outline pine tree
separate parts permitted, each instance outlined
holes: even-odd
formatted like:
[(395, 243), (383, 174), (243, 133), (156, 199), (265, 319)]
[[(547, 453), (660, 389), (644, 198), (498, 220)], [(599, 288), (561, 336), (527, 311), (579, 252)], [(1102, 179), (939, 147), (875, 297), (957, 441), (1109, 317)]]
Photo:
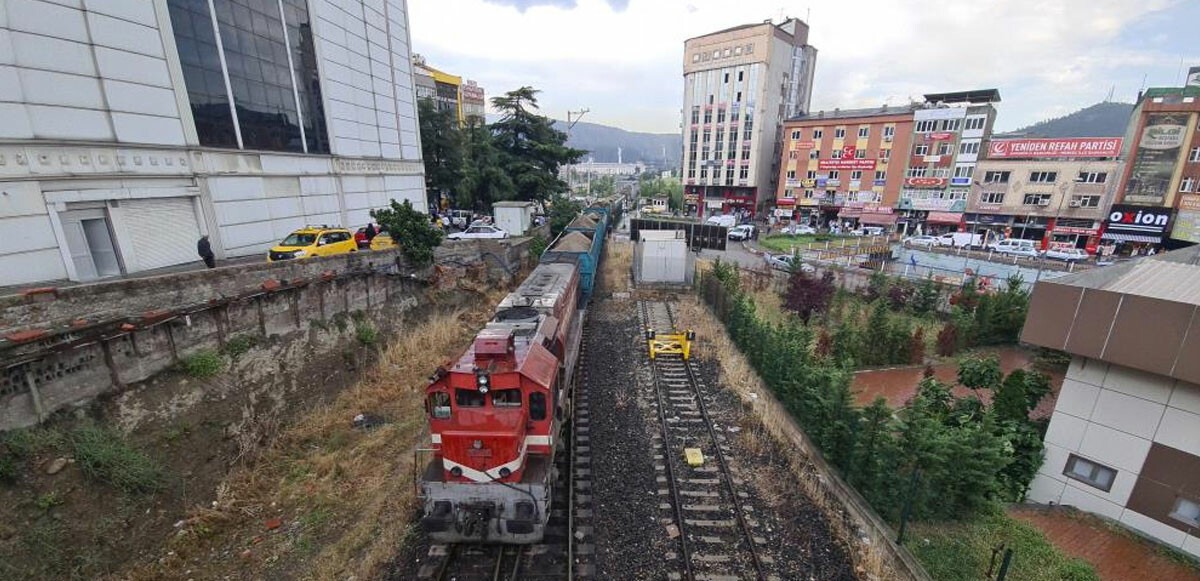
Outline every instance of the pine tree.
[(937, 354), (943, 356), (952, 356), (958, 351), (959, 341), (956, 328), (953, 323), (946, 322), (937, 336)]
[(1000, 387), (1003, 377), (1000, 367), (998, 357), (992, 356), (966, 358), (959, 362), (958, 377), (959, 383), (976, 392), (981, 389), (995, 390)]
[(1008, 375), (996, 393), (992, 406), (997, 418), (1001, 421), (1027, 421), (1029, 411), (1026, 391), (1027, 381), (1026, 372), (1021, 369), (1016, 369)]
[(559, 166), (577, 162), (586, 152), (566, 146), (567, 135), (553, 127), (553, 120), (533, 112), (538, 108), (537, 95), (540, 91), (526, 86), (491, 99), (493, 107), (499, 114), (501, 120), (491, 125), (495, 147), (500, 153), (500, 164), (515, 186), (515, 197), (521, 200), (546, 200), (555, 194), (566, 190), (568, 185), (558, 177)]
[(888, 503), (894, 478), (895, 441), (891, 425), (893, 416), (893, 412), (883, 397), (877, 397), (871, 405), (862, 410), (860, 422), (861, 427), (856, 442), (855, 466), (851, 473), (850, 483), (880, 511)]
[(924, 331), (921, 326), (917, 326), (910, 339), (909, 348), (909, 364), (918, 365), (924, 362), (926, 348)]
[(927, 277), (917, 288), (912, 299), (912, 309), (915, 313), (923, 315), (935, 313), (938, 308), (938, 304), (940, 300), (940, 292), (937, 285), (931, 277)]

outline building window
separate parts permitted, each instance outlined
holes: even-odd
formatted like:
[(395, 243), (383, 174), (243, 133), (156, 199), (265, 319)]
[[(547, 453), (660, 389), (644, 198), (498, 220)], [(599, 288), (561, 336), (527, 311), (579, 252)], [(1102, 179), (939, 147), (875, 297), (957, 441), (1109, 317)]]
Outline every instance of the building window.
[(722, 124), (726, 121), (726, 112), (723, 108), (718, 110), (717, 115), (717, 123)]
[(856, 149), (855, 152), (855, 158), (858, 159), (865, 159), (866, 157), (866, 153), (867, 153), (865, 149)]
[(980, 202), (983, 204), (989, 204), (998, 205), (1002, 204), (1005, 196), (1004, 192), (983, 192), (980, 197)]
[(738, 178), (742, 180), (748, 179), (749, 166), (744, 166), (739, 169), (739, 173)]
[(795, 141), (796, 140), (800, 140), (802, 137), (802, 131), (798, 129), (797, 130), (793, 130), (791, 133), (791, 139)]
[(852, 171), (850, 179), (853, 180), (861, 180), (862, 176), (862, 171), (860, 170), (856, 170)]
[(787, 179), (795, 179), (796, 175), (796, 174), (795, 170), (788, 170), (786, 174)]
[(1084, 195), (1082, 196), (1073, 196), (1071, 206), (1083, 208), (1099, 208), (1101, 196), (1097, 195)]
[(1180, 497), (1176, 500), (1172, 510), (1169, 514), (1170, 517), (1193, 527), (1200, 527), (1200, 502), (1195, 501)]
[(982, 130), (986, 122), (986, 117), (981, 116), (979, 117), (967, 117), (965, 124), (965, 130), (971, 131), (974, 130)]
[(958, 130), (962, 119), (947, 119), (943, 121), (942, 131), (949, 131), (953, 132)]
[(731, 56), (732, 52), (731, 48), (727, 48), (725, 49), (724, 50), (724, 56), (727, 57)]
[(692, 62), (694, 63), (699, 62), (700, 58), (700, 54), (698, 53), (694, 53), (696, 54), (693, 54)]
[(810, 151), (809, 159), (819, 159), (820, 155), (820, 150), (815, 149)]
[(972, 175), (973, 166), (957, 166), (954, 171), (954, 177), (959, 178), (968, 178)]
[(922, 133), (928, 133), (933, 131), (936, 129), (937, 121), (935, 120), (925, 120), (921, 121), (918, 121), (915, 126), (915, 132)]
[(713, 59), (719, 59), (720, 57), (720, 51), (719, 49), (713, 51), (712, 56)]
[(699, 124), (699, 106), (693, 106), (691, 113), (691, 124)]
[(906, 172), (906, 177), (910, 178), (919, 177), (926, 177), (927, 172), (929, 168), (923, 167), (915, 167), (911, 168), (908, 168)]
[(745, 53), (749, 54), (753, 53), (753, 48), (754, 48), (753, 44), (749, 44), (745, 46)]
[(878, 155), (879, 159), (885, 162), (889, 161), (890, 157), (891, 149), (881, 149)]
[(809, 189), (805, 189), (807, 190), (804, 190), (804, 198), (808, 199), (812, 199), (814, 196), (814, 190)]
[(938, 150), (938, 155), (950, 155), (952, 148), (952, 144), (947, 142), (939, 144)]
[(841, 159), (843, 155), (844, 151), (841, 149), (834, 149), (831, 154), (831, 159)]
[(965, 200), (967, 196), (968, 190), (964, 189), (950, 189), (949, 192), (948, 198), (954, 200)]
[(725, 175), (725, 185), (729, 186), (733, 185), (734, 181), (734, 176), (733, 169), (729, 168)]
[(1190, 150), (1188, 161), (1191, 162), (1200, 162), (1200, 147), (1195, 147)]
[(707, 179), (708, 175), (708, 169), (709, 168), (702, 166), (700, 170), (700, 179)]
[(886, 181), (886, 171), (875, 171), (874, 180), (879, 181)]
[(819, 139), (823, 137), (823, 130), (821, 129), (814, 129), (812, 135), (814, 140)]
[[(742, 46), (738, 46), (734, 47), (734, 54), (737, 55), (741, 55), (742, 51)], [(741, 80), (740, 77), (740, 72), (739, 75), (739, 80)]]
[(744, 147), (741, 152), (741, 159), (745, 160), (749, 160), (751, 156), (751, 149), (748, 147)]
[(845, 129), (841, 127), (837, 128), (835, 128), (835, 139), (841, 139), (845, 137)]
[(798, 159), (798, 152), (794, 150), (792, 150), (788, 152), (788, 156), (790, 160), (794, 160)]
[(1113, 469), (1072, 454), (1068, 458), (1063, 474), (1068, 477), (1107, 492), (1112, 488), (1117, 471)]
[(1049, 171), (1032, 171), (1030, 174), (1029, 182), (1042, 184), (1049, 183), (1054, 183), (1057, 179), (1057, 172)]
[(883, 134), (884, 138), (890, 138), (894, 137), (895, 131), (895, 127), (890, 125), (884, 127)]
[(919, 144), (914, 147), (914, 155), (920, 156), (924, 156), (929, 154), (929, 146), (926, 144)]
[(964, 142), (960, 144), (959, 153), (962, 155), (966, 155), (977, 154), (979, 150), (980, 145), (980, 141), (973, 141), (969, 142)]
[(1008, 183), (1011, 171), (986, 171), (984, 178), (984, 183)]
[(834, 170), (829, 172), (829, 174), (828, 179), (832, 180), (836, 180), (840, 178), (840, 172), (836, 170)]
[(1023, 204), (1029, 206), (1045, 206), (1049, 205), (1051, 198), (1051, 194), (1045, 193), (1029, 193), (1024, 195), (1024, 199)]
[(816, 179), (817, 173), (816, 175), (816, 171), (810, 171), (812, 170), (808, 171), (806, 175), (806, 179)]
[(1106, 182), (1107, 174), (1106, 172), (1080, 172), (1076, 178), (1076, 182), (1083, 183), (1102, 184)]
[(870, 127), (860, 127), (858, 130), (858, 138), (865, 138), (869, 137)]
[(1190, 177), (1185, 177), (1181, 180), (1180, 187), (1179, 191), (1185, 193), (1192, 192), (1195, 186), (1195, 178), (1188, 176)]

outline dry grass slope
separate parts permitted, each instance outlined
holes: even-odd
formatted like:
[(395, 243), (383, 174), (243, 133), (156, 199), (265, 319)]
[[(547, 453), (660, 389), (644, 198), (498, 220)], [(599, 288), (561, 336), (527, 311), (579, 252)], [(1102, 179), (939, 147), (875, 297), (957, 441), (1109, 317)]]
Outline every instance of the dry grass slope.
[[(405, 542), (415, 505), (414, 451), (428, 440), (424, 422), (422, 389), (437, 365), (457, 354), (486, 319), (503, 291), (495, 290), (471, 308), (439, 312), (407, 329), (380, 354), (379, 361), (357, 384), (330, 403), (317, 408), (283, 431), (258, 457), (244, 460), (220, 486), (213, 507), (198, 507), (169, 544), (173, 552), (163, 559), (142, 565), (123, 576), (134, 579), (186, 578), (183, 571), (202, 567), (201, 577), (364, 579), (381, 578), (384, 567)], [(362, 411), (386, 418), (384, 425), (365, 431), (352, 428), (352, 419)], [(280, 518), (281, 527), (269, 535), (263, 523)]]
[(604, 257), (600, 275), (600, 285), (607, 292), (628, 292), (630, 288), (631, 272), (633, 257), (633, 245), (629, 242), (621, 242), (613, 239), (606, 244)]

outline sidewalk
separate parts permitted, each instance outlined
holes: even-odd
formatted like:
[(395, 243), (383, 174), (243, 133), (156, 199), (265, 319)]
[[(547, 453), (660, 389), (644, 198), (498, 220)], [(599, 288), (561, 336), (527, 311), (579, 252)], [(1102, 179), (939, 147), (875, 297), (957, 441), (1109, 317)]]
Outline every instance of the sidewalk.
[[(14, 285), (0, 286), (0, 296), (14, 295), (29, 289), (48, 287), (62, 288), (80, 285), (143, 278), (205, 269), (204, 263), (198, 259), (194, 261), (171, 266), (85, 281), (73, 281), (62, 279)], [(216, 260), (216, 268), (240, 265), (266, 261), (265, 255), (261, 253), (250, 255)]]
[(1136, 537), (1132, 532), (1114, 530), (1117, 525), (1112, 525), (1095, 516), (1064, 507), (1015, 506), (1009, 509), (1009, 516), (1032, 525), (1044, 534), (1050, 542), (1069, 556), (1081, 558), (1094, 566), (1101, 579), (1108, 581), (1155, 580), (1187, 581), (1200, 580), (1200, 568), (1190, 568), (1166, 556), (1150, 541)]

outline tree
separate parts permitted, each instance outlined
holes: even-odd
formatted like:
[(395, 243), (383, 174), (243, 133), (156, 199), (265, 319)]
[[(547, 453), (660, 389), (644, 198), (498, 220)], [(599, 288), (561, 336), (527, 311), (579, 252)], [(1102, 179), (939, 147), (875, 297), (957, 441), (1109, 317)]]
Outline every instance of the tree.
[(888, 363), (891, 356), (892, 347), (890, 342), (892, 338), (889, 332), (889, 310), (884, 300), (876, 300), (872, 305), (866, 324), (864, 336), (867, 344), (863, 350), (861, 360), (865, 365), (879, 365)]
[(937, 354), (943, 356), (951, 356), (958, 351), (958, 342), (957, 330), (953, 323), (947, 322), (938, 333), (936, 341)]
[(515, 187), (511, 178), (501, 165), (501, 156), (494, 146), (494, 139), (488, 127), (472, 117), (461, 132), (463, 139), (463, 164), (462, 177), (458, 188), (455, 193), (455, 203), (461, 208), (467, 208), (486, 213), (495, 202), (510, 199), (515, 195)]
[(567, 135), (553, 127), (553, 122), (549, 118), (534, 112), (538, 107), (536, 95), (540, 92), (530, 87), (525, 86), (492, 99), (492, 105), (500, 113), (500, 120), (491, 126), (495, 146), (500, 153), (500, 164), (515, 186), (515, 198), (522, 200), (545, 200), (567, 189), (567, 184), (557, 177), (560, 166), (578, 161), (585, 151), (566, 147)]
[(610, 175), (596, 177), (590, 184), (590, 191), (592, 195), (602, 198), (610, 196), (616, 191), (615, 182), (615, 177)]
[(924, 331), (922, 327), (917, 326), (910, 339), (909, 350), (909, 363), (916, 365), (924, 362), (926, 349)]
[(784, 303), (784, 307), (794, 312), (807, 324), (813, 315), (825, 312), (828, 308), (835, 289), (833, 279), (833, 273), (826, 271), (820, 279), (798, 268), (794, 268), (789, 278), (787, 294)]
[(856, 440), (857, 444), (855, 466), (849, 477), (850, 482), (876, 507), (880, 507), (881, 496), (890, 489), (889, 480), (894, 479), (894, 470), (888, 465), (895, 456), (894, 440), (891, 430), (893, 412), (883, 397), (877, 397), (871, 405), (862, 410), (861, 415), (859, 434)]
[(418, 101), (418, 115), (427, 189), (439, 198), (443, 196), (452, 197), (457, 190), (463, 178), (463, 155), (462, 138), (456, 116), (453, 111), (438, 109), (432, 99), (425, 98)]
[(578, 202), (566, 197), (562, 195), (556, 195), (551, 202), (550, 214), (549, 218), (552, 238), (556, 237), (582, 212), (582, 205)]
[(1016, 369), (1005, 379), (997, 391), (992, 405), (997, 418), (1002, 421), (1023, 421), (1028, 419), (1028, 401), (1026, 395), (1026, 375), (1024, 369)]
[(1003, 377), (1000, 367), (998, 358), (993, 355), (984, 357), (969, 357), (964, 359), (959, 363), (958, 376), (959, 383), (976, 392), (980, 389), (988, 389), (995, 390), (1000, 387)]
[(937, 311), (940, 297), (940, 293), (937, 284), (933, 281), (931, 277), (927, 277), (917, 288), (913, 296), (911, 304), (913, 312), (920, 314), (931, 314)]
[(441, 243), (443, 232), (431, 224), (427, 215), (414, 209), (407, 199), (402, 204), (393, 199), (389, 208), (371, 210), (370, 214), (383, 230), (387, 231), (395, 242), (400, 245), (402, 254), (413, 266), (423, 266), (432, 261), (434, 248)]

